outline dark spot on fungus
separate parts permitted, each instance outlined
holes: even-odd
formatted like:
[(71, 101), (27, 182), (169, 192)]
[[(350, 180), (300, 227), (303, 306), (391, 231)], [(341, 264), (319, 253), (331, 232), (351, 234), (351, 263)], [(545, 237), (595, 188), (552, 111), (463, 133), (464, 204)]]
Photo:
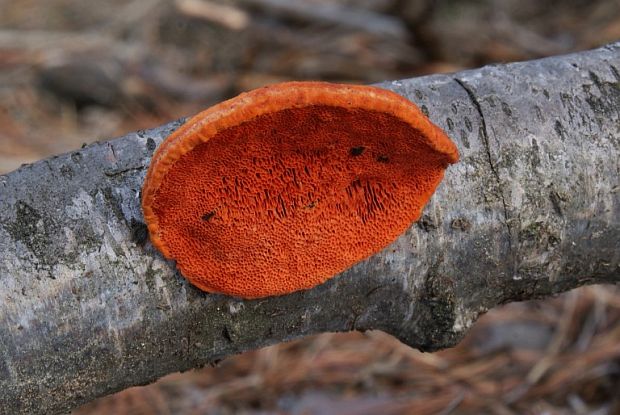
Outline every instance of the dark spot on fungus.
[[(457, 149), (447, 136), (427, 119), (414, 104), (394, 93), (374, 87), (308, 82), (293, 82), (261, 88), (217, 105), (195, 116), (166, 139), (155, 152), (143, 187), (142, 206), (152, 242), (167, 258), (175, 259), (180, 272), (193, 284), (202, 290), (249, 298), (280, 295), (314, 287), (387, 246), (416, 220), (442, 178), (447, 165), (458, 160)], [(375, 158), (356, 158), (368, 147), (381, 151)], [(368, 142), (365, 147), (358, 146), (361, 138)]]
[(364, 152), (365, 148), (366, 147), (360, 146), (356, 147), (352, 147), (350, 150), (350, 155), (355, 157), (358, 156), (359, 156)]
[(207, 213), (202, 216), (202, 220), (207, 221), (209, 221), (215, 214), (215, 212), (213, 211)]

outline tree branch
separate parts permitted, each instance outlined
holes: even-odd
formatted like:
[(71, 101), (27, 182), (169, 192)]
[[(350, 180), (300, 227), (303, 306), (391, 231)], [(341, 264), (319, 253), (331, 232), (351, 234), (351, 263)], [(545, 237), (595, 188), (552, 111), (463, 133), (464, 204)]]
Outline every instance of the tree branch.
[(181, 121), (133, 134), (29, 165), (0, 178), (0, 406), (7, 413), (56, 413), (130, 386), (148, 383), (167, 373), (198, 367), (240, 352), (319, 332), (379, 329), (392, 334), (410, 346), (430, 351), (455, 345), (480, 314), (497, 305), (511, 301), (543, 297), (586, 284), (620, 282), (620, 42), (593, 51), (523, 63), (486, 67), (453, 75), (440, 75), (381, 84), (417, 102), (458, 144), (463, 161), (451, 167), (421, 219), (388, 248), (315, 289), (286, 296), (250, 301), (203, 293), (189, 285), (147, 240), (139, 203), (141, 185), (153, 150)]

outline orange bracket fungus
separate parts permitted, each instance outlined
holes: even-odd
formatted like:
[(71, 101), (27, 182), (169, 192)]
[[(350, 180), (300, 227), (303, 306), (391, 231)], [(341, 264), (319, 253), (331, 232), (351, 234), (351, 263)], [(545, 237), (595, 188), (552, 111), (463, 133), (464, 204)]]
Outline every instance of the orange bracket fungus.
[(214, 106), (195, 116), (165, 140), (154, 154), (142, 191), (142, 207), (152, 243), (168, 258), (175, 260), (181, 272), (192, 284), (205, 291), (249, 298), (279, 295), (313, 287), (384, 248), (393, 241), (416, 220), (442, 178), (446, 167), (459, 159), (456, 147), (440, 128), (431, 123), (413, 103), (392, 92), (375, 87), (332, 84), (320, 82), (289, 82), (257, 89)]

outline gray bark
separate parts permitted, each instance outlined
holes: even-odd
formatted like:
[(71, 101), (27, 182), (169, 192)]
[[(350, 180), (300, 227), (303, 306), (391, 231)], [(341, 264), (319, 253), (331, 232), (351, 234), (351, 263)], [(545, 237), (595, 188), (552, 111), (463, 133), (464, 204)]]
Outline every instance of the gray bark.
[(451, 168), (419, 221), (388, 248), (317, 288), (286, 296), (247, 301), (220, 295), (208, 295), (190, 286), (146, 240), (138, 196), (149, 160), (156, 146), (179, 125), (179, 121), (34, 163), (0, 178), (0, 413), (56, 413), (130, 386), (150, 383), (162, 375), (214, 363), (229, 355), (318, 332), (379, 329), (392, 334), (410, 346), (430, 351), (455, 345), (480, 314), (497, 305), (511, 301), (543, 297), (589, 283), (618, 283), (620, 279), (620, 42), (593, 51), (530, 62), (491, 66), (452, 75), (432, 76), (381, 84), (414, 101), (457, 142), (463, 160)]

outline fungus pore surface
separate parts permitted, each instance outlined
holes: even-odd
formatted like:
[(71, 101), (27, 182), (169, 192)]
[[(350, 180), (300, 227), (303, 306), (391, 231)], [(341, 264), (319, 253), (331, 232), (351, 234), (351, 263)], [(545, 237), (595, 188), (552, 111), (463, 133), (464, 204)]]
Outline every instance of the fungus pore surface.
[(374, 87), (329, 84), (320, 82), (293, 82), (258, 89), (217, 105), (197, 115), (164, 141), (153, 157), (142, 192), (142, 205), (152, 242), (168, 258), (176, 260), (181, 273), (192, 283), (202, 290), (249, 298), (279, 295), (313, 287), (390, 244), (416, 220), (442, 178), (445, 168), (458, 160), (458, 151), (448, 137), (425, 117), (414, 104), (394, 93)]

